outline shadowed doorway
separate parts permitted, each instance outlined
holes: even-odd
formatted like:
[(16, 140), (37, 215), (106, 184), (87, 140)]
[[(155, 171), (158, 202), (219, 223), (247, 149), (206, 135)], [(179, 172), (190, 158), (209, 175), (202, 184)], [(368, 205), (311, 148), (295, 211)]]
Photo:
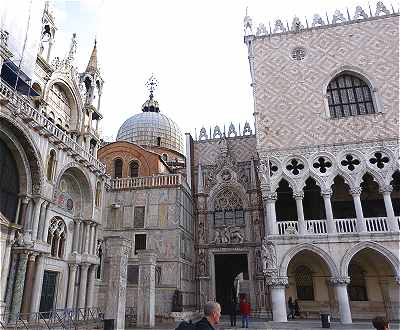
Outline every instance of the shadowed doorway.
[(234, 279), (238, 274), (243, 273), (243, 279), (248, 281), (248, 263), (246, 254), (215, 254), (215, 271), (216, 295), (216, 299), (221, 305), (222, 310), (222, 314), (228, 314), (229, 310), (230, 300), (231, 297), (236, 294), (234, 287)]

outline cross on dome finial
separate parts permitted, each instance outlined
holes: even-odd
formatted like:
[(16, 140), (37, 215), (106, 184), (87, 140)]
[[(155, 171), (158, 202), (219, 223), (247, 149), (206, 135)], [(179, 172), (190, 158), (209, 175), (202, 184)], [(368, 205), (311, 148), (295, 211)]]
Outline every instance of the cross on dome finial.
[(158, 82), (156, 78), (155, 78), (153, 74), (152, 74), (148, 81), (147, 81), (145, 85), (149, 89), (150, 93), (150, 99), (154, 98), (153, 97), (153, 93), (154, 91), (158, 86)]

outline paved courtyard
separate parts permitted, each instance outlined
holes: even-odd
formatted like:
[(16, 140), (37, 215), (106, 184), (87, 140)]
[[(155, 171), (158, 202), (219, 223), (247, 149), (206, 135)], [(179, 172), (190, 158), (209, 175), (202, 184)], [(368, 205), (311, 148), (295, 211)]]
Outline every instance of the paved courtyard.
[[(261, 320), (251, 320), (249, 324), (249, 328), (255, 330), (269, 330), (282, 329), (299, 330), (318, 329), (322, 329), (321, 325), (321, 321), (317, 320), (308, 320), (290, 321), (286, 323), (270, 322), (265, 322)], [(357, 321), (352, 324), (348, 325), (343, 325), (338, 322), (333, 322), (330, 329), (351, 330), (369, 330), (374, 329), (371, 322), (365, 321)], [(230, 326), (229, 320), (225, 317), (223, 317), (220, 324), (215, 328), (218, 330), (226, 330), (241, 329), (241, 322), (237, 322), (238, 326), (235, 328)], [(155, 329), (172, 330), (177, 326), (170, 324), (164, 324), (162, 325), (157, 325)], [(390, 324), (390, 330), (400, 330), (399, 322), (395, 324)], [(131, 328), (138, 330), (143, 330), (145, 329)]]

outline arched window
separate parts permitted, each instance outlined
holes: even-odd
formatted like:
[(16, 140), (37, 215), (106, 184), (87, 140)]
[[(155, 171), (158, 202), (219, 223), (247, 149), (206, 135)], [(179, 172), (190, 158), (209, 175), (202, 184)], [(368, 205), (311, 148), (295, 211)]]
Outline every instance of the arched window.
[(52, 181), (53, 177), (54, 170), (56, 161), (56, 154), (54, 150), (51, 150), (48, 157), (47, 166), (46, 176), (48, 181)]
[(245, 224), (244, 215), (243, 204), (241, 199), (236, 193), (231, 190), (223, 190), (217, 197), (214, 204), (214, 227), (227, 226), (241, 226)]
[(129, 166), (130, 170), (130, 177), (138, 177), (139, 175), (139, 163), (136, 161), (131, 161)]
[(63, 258), (65, 253), (66, 230), (65, 222), (60, 218), (53, 218), (51, 221), (50, 226), (48, 231), (47, 242), (51, 247), (51, 256), (57, 258)]
[(0, 212), (11, 222), (15, 222), (16, 213), (18, 201), (19, 185), (19, 177), (17, 169), (17, 165), (13, 156), (10, 150), (4, 142), (0, 139)]
[(95, 202), (95, 206), (98, 207), (101, 205), (101, 184), (102, 183), (98, 182), (96, 184)]
[(305, 300), (312, 301), (314, 300), (314, 292), (313, 283), (312, 272), (308, 267), (304, 266), (298, 266), (295, 272), (295, 278), (297, 293), (297, 298), (301, 300)]
[(331, 118), (338, 118), (352, 116), (375, 113), (375, 111), (371, 91), (369, 87), (365, 81), (358, 77), (349, 73), (342, 73), (334, 78), (329, 84), (327, 90), (328, 102)]
[(114, 160), (114, 178), (120, 178), (122, 177), (122, 173), (123, 163), (122, 159), (118, 158)]
[(349, 266), (349, 272), (350, 282), (348, 286), (347, 286), (349, 298), (352, 301), (368, 301), (366, 286), (365, 277), (365, 272), (358, 264), (352, 263)]

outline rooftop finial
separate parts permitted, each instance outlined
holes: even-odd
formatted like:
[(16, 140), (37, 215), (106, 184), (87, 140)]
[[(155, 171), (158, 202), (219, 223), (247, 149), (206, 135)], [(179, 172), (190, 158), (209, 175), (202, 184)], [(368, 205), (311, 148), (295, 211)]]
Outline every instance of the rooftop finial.
[(150, 99), (153, 99), (153, 94), (154, 90), (158, 87), (158, 82), (156, 78), (155, 78), (153, 74), (152, 74), (148, 81), (147, 81), (145, 85), (149, 89), (150, 93)]

